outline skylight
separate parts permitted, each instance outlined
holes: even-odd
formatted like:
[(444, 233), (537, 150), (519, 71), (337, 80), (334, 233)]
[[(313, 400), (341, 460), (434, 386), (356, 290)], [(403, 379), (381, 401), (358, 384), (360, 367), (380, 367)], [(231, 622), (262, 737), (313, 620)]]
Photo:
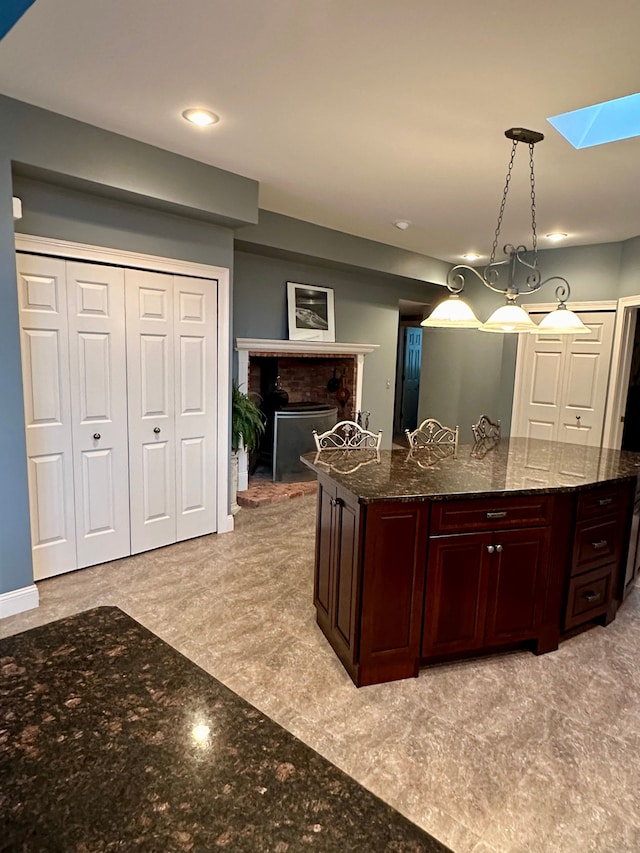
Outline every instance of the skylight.
[(577, 149), (595, 146), (640, 135), (640, 92), (628, 96), (604, 102), (566, 113), (554, 116), (547, 119), (554, 128), (560, 133)]

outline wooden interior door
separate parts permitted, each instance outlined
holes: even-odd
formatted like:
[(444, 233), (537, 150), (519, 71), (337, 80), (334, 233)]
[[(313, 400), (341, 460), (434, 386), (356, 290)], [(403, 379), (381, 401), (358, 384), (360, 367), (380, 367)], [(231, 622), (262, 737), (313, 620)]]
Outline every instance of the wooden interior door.
[(34, 579), (41, 580), (76, 568), (76, 547), (69, 363), (65, 260), (18, 253), (16, 257), (28, 475)]
[(69, 366), (71, 393), (77, 559), (78, 568), (120, 558), (130, 553), (128, 437), (127, 420), (127, 390), (125, 342), (124, 269), (99, 264), (66, 262), (70, 359)]

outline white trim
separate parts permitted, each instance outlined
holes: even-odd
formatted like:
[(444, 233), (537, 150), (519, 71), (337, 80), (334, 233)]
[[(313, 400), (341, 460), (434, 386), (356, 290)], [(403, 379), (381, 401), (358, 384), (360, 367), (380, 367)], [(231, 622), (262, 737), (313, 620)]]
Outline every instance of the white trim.
[(7, 592), (0, 595), (0, 619), (15, 615), (31, 609), (36, 609), (39, 605), (39, 593), (35, 584)]
[(631, 325), (632, 311), (640, 306), (640, 295), (619, 298), (618, 307), (614, 332), (609, 390), (605, 412), (605, 420), (603, 432), (603, 446), (620, 450), (622, 438), (623, 426), (620, 419), (624, 414), (624, 408), (626, 404), (626, 395), (629, 377), (633, 344), (633, 337), (631, 333)]
[(245, 351), (260, 352), (279, 352), (293, 354), (316, 354), (320, 355), (331, 354), (367, 354), (373, 352), (381, 346), (377, 344), (345, 343), (318, 341), (300, 341), (259, 339), (247, 338), (236, 338), (236, 344), (235, 349), (239, 352)]
[[(577, 302), (573, 301), (567, 302), (567, 308), (575, 312), (602, 311), (616, 311), (619, 302), (613, 300), (607, 300), (587, 302)], [(522, 303), (522, 308), (529, 313), (547, 313), (557, 308), (558, 302), (552, 303)]]
[(229, 269), (181, 260), (55, 239), (23, 234), (15, 234), (16, 251), (117, 265), (173, 274), (218, 280), (218, 330), (217, 351), (218, 379), (216, 455), (217, 459), (217, 509), (216, 526), (219, 533), (233, 531), (233, 517), (229, 511), (229, 471), (230, 449), (229, 437), (230, 365), (230, 284)]

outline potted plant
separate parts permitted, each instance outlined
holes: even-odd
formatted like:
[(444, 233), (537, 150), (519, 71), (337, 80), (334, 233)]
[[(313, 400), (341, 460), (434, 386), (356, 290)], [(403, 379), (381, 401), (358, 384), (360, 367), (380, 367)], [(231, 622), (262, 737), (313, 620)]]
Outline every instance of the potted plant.
[(235, 381), (232, 384), (232, 449), (235, 453), (242, 446), (249, 452), (257, 449), (265, 427), (263, 414), (259, 408), (248, 395), (241, 391)]
[(237, 502), (238, 472), (238, 450), (242, 447), (249, 453), (257, 449), (262, 435), (265, 429), (264, 416), (259, 408), (250, 397), (239, 389), (237, 383), (233, 380), (232, 387), (232, 428), (231, 432), (232, 452), (231, 505), (231, 511), (234, 515), (239, 509)]

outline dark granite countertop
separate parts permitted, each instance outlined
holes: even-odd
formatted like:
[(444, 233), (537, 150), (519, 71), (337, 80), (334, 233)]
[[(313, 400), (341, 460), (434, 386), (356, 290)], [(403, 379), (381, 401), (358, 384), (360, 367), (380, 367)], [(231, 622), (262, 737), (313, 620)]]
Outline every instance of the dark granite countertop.
[(451, 851), (117, 608), (100, 607), (0, 641), (0, 852), (5, 853), (106, 853), (110, 851), (147, 851), (151, 853), (201, 853), (222, 849), (236, 853), (346, 853), (447, 853)]
[(499, 441), (473, 445), (460, 445), (455, 452), (450, 446), (386, 451), (364, 450), (326, 450), (301, 456), (302, 461), (317, 473), (323, 473), (357, 497), (363, 503), (385, 500), (445, 499), (451, 497), (478, 497), (515, 492), (523, 494), (578, 490), (594, 484), (636, 477), (640, 471), (640, 454), (599, 448), (586, 448), (580, 445), (523, 438), (504, 438)]

